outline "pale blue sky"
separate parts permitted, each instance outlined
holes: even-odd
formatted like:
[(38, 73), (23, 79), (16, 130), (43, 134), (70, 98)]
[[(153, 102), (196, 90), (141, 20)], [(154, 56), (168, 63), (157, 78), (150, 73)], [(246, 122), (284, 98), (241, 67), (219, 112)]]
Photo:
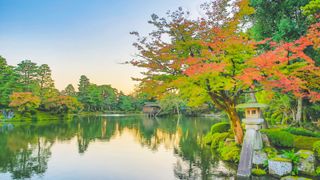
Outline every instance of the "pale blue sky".
[(88, 76), (91, 82), (99, 84), (110, 84), (114, 87), (129, 93), (133, 88), (135, 82), (131, 81), (131, 77), (138, 77), (141, 70), (127, 65), (122, 65), (119, 63), (131, 60), (134, 56), (135, 50), (132, 46), (134, 39), (128, 32), (135, 30), (144, 34), (149, 32), (151, 28), (147, 23), (152, 13), (164, 15), (167, 10), (174, 10), (181, 6), (191, 11), (193, 15), (197, 15), (202, 0), (0, 0), (0, 55), (6, 58), (9, 64), (15, 65), (22, 60), (29, 59), (39, 64), (47, 64), (51, 67), (56, 85), (58, 89), (63, 89), (67, 84), (71, 83), (76, 86), (78, 82), (79, 77), (83, 74)]

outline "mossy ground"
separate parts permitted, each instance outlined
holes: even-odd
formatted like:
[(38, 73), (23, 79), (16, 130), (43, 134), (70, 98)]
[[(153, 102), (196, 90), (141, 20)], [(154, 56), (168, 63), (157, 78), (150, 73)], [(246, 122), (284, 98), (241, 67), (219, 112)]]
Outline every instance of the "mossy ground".
[(263, 176), (267, 174), (267, 173), (264, 169), (256, 168), (254, 169), (252, 169), (252, 175), (257, 176)]

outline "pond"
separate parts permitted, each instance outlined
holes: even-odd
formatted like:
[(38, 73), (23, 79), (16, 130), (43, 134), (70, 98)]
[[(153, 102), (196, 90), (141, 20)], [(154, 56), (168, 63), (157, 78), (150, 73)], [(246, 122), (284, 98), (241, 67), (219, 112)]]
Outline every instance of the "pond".
[(64, 179), (68, 180), (77, 179), (101, 179), (124, 180), (131, 179), (136, 180), (151, 179), (155, 180), (186, 179), (222, 179), (233, 176), (235, 167), (231, 164), (224, 163), (212, 155), (209, 149), (201, 145), (200, 140), (210, 129), (211, 125), (219, 121), (211, 118), (183, 118), (177, 119), (177, 117), (152, 119), (142, 116), (121, 116), (117, 117), (101, 116), (90, 116), (86, 117), (76, 117), (71, 120), (51, 120), (20, 124), (16, 124), (12, 130), (0, 130), (0, 179), (40, 179), (51, 180)]

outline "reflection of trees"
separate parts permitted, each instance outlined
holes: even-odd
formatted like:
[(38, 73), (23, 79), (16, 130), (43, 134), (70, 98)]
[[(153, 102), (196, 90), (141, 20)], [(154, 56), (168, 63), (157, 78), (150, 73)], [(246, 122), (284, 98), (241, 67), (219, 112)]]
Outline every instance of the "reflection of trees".
[(47, 168), (47, 163), (51, 155), (51, 151), (50, 150), (53, 144), (57, 139), (62, 140), (68, 140), (75, 136), (75, 129), (69, 127), (72, 127), (72, 122), (55, 121), (53, 122), (39, 122), (36, 124), (29, 124), (17, 125), (15, 129), (9, 132), (0, 133), (0, 172), (7, 172), (11, 173), (13, 179), (21, 179), (30, 178), (34, 175), (40, 175), (44, 174)]
[(85, 153), (90, 145), (91, 142), (98, 141), (106, 142), (119, 136), (124, 133), (131, 133), (141, 145), (155, 151), (162, 145), (167, 149), (173, 149), (177, 159), (177, 161), (174, 167), (174, 172), (177, 178), (182, 179), (191, 179), (199, 176), (206, 180), (214, 164), (210, 151), (201, 147), (200, 140), (205, 133), (209, 131), (212, 121), (200, 119), (201, 118), (191, 119), (182, 119), (178, 121), (173, 118), (149, 119), (145, 117), (138, 116), (126, 117), (78, 117), (71, 121), (38, 122), (36, 125), (24, 125), (20, 127), (16, 127), (13, 131), (0, 134), (0, 172), (10, 172), (15, 179), (25, 178), (29, 178), (35, 175), (41, 175), (47, 170), (47, 163), (51, 154), (50, 149), (56, 140), (69, 140), (74, 138), (78, 141), (78, 153)]
[(42, 138), (38, 137), (31, 133), (25, 134), (20, 131), (14, 131), (13, 133), (7, 134), (2, 134), (0, 137), (1, 146), (0, 147), (1, 154), (0, 161), (0, 172), (9, 172), (12, 174), (12, 178), (16, 179), (31, 178), (33, 174), (37, 174), (41, 175), (46, 171), (47, 167), (47, 163), (49, 158), (51, 154), (50, 149), (53, 144), (49, 142)]

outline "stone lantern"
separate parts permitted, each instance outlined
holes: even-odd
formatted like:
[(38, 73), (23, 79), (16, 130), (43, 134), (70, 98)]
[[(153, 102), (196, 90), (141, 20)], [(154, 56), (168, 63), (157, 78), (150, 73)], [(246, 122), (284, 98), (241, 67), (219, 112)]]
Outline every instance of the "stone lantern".
[(256, 132), (256, 137), (254, 141), (254, 148), (255, 150), (259, 150), (262, 149), (262, 140), (261, 135), (259, 131), (261, 129), (264, 122), (264, 120), (262, 117), (262, 113), (261, 108), (263, 108), (267, 107), (267, 105), (258, 103), (252, 103), (248, 102), (250, 103), (240, 104), (235, 108), (240, 108), (244, 109), (245, 113), (245, 117), (242, 121), (246, 126), (245, 125), (246, 130), (251, 129), (255, 130)]
[(263, 145), (260, 131), (259, 131), (262, 127), (264, 120), (262, 116), (261, 108), (267, 107), (267, 105), (258, 103), (256, 102), (249, 102), (244, 104), (240, 104), (235, 108), (244, 109), (245, 113), (245, 117), (242, 121), (245, 125), (246, 132), (245, 135), (242, 147), (238, 169), (237, 176), (246, 178), (250, 177), (251, 173), (253, 157), (254, 152), (262, 149)]

